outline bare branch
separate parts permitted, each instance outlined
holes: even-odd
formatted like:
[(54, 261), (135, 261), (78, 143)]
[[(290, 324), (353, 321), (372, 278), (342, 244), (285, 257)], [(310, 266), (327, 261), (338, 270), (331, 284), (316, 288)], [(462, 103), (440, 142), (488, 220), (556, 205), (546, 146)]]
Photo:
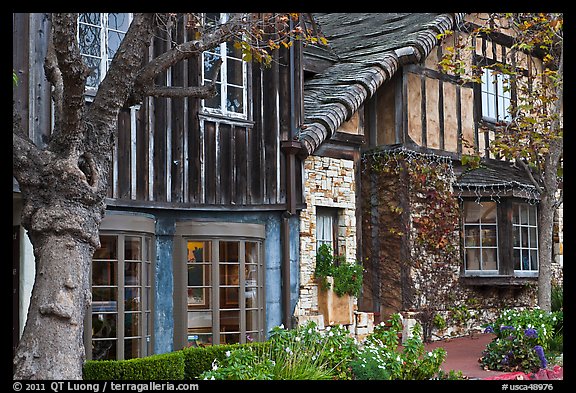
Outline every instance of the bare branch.
[(140, 72), (138, 76), (138, 85), (141, 91), (146, 84), (150, 85), (154, 78), (162, 72), (181, 61), (198, 55), (207, 50), (213, 49), (223, 42), (226, 42), (241, 34), (246, 29), (246, 24), (244, 14), (233, 14), (229, 20), (210, 33), (204, 34), (197, 40), (188, 41), (178, 45), (155, 58), (146, 65)]
[(44, 65), (45, 74), (48, 80), (53, 86), (52, 96), (55, 107), (54, 114), (55, 126), (53, 127), (57, 130), (61, 128), (61, 120), (63, 100), (63, 92), (64, 88), (61, 70), (59, 69), (53, 42), (51, 36), (48, 41), (48, 47)]
[(536, 180), (532, 171), (528, 165), (525, 161), (519, 158), (516, 158), (516, 163), (523, 168), (525, 172), (528, 176), (531, 182), (535, 187), (537, 191), (540, 195), (543, 191), (543, 190), (539, 182)]

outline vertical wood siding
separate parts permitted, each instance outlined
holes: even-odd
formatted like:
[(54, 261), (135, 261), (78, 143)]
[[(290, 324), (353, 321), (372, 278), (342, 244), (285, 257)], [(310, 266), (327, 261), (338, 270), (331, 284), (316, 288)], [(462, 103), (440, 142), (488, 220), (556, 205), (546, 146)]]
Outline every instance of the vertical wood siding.
[[(145, 98), (141, 105), (123, 109), (119, 115), (115, 146), (113, 150), (113, 168), (110, 173), (108, 197), (127, 205), (144, 206), (148, 203), (157, 207), (200, 207), (261, 209), (268, 205), (277, 210), (285, 204), (284, 154), (280, 150), (280, 105), (287, 105), (286, 87), (279, 88), (280, 72), (276, 57), (273, 67), (261, 69), (258, 64), (250, 64), (248, 79), (248, 93), (249, 119), (242, 120), (202, 115), (199, 100), (192, 98)], [(13, 68), (21, 79), (14, 94), (16, 105), (23, 113), (23, 126), (28, 129), (32, 140), (41, 145), (46, 141), (51, 129), (50, 87), (44, 76), (43, 61), (46, 50), (46, 40), (38, 40), (37, 30), (41, 30), (41, 37), (47, 38), (48, 20), (41, 14), (14, 14)], [(157, 77), (155, 82), (159, 85), (198, 86), (201, 65), (198, 59), (190, 59), (171, 68)], [(172, 40), (188, 40), (188, 33), (181, 24), (178, 31), (157, 34), (149, 48), (148, 59), (155, 57), (167, 49)], [(297, 173), (296, 185), (302, 183), (301, 174)], [(299, 191), (297, 203), (303, 200)]]

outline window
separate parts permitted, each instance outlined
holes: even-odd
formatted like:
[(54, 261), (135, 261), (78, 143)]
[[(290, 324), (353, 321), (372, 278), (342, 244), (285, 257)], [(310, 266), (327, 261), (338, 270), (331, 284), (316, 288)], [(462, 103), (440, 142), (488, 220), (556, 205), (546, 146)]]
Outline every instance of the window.
[(532, 205), (514, 203), (512, 206), (513, 212), (512, 218), (513, 228), (513, 256), (515, 273), (538, 271), (538, 244), (537, 221), (537, 215), (536, 206)]
[[(242, 60), (242, 54), (241, 49), (234, 47), (232, 42), (222, 43), (211, 51), (202, 52), (202, 79), (204, 84), (212, 84), (213, 70), (215, 63), (218, 59), (222, 60), (220, 72), (215, 82), (217, 94), (214, 98), (202, 100), (202, 107), (205, 112), (215, 114), (246, 119), (247, 117), (247, 63)], [(205, 16), (207, 25), (214, 25), (226, 22), (227, 18), (227, 14), (223, 13), (207, 13)]]
[(132, 215), (111, 214), (106, 216), (101, 224), (100, 247), (94, 253), (91, 270), (92, 305), (86, 316), (84, 341), (87, 359), (98, 360), (117, 360), (143, 357), (152, 354), (152, 274), (154, 219)]
[(88, 91), (95, 91), (105, 75), (111, 61), (127, 31), (131, 21), (131, 14), (125, 13), (80, 13), (78, 21), (78, 40), (81, 54), (84, 61), (91, 71), (87, 79), (86, 85)]
[(91, 360), (110, 360), (135, 358), (145, 356), (151, 353), (150, 342), (151, 306), (150, 296), (151, 288), (151, 237), (142, 235), (108, 234), (100, 236), (101, 246), (94, 254), (92, 268), (92, 292), (91, 327), (87, 330), (91, 331)]
[(479, 204), (474, 202), (464, 202), (464, 254), (466, 271), (497, 272), (498, 268), (497, 227), (496, 206), (496, 202), (484, 202)]
[(338, 209), (325, 207), (316, 207), (316, 245), (318, 250), (321, 245), (325, 244), (329, 245), (334, 253), (338, 252), (337, 236), (338, 222)]
[(498, 202), (490, 200), (468, 200), (463, 202), (463, 246), (464, 272), (467, 276), (490, 275), (525, 277), (536, 277), (538, 273), (538, 240), (537, 207), (517, 198), (499, 198)]
[(508, 109), (510, 105), (511, 96), (510, 91), (510, 76), (503, 74), (494, 72), (487, 68), (483, 68), (481, 83), (482, 117), (490, 121), (510, 121), (511, 117)]
[(265, 340), (264, 299), (264, 267), (263, 250), (264, 226), (255, 224), (223, 223), (199, 223), (180, 223), (176, 233), (181, 239), (175, 257), (175, 277), (180, 277), (176, 283), (175, 301), (176, 313), (175, 342), (181, 346), (202, 346), (216, 344), (244, 343)]

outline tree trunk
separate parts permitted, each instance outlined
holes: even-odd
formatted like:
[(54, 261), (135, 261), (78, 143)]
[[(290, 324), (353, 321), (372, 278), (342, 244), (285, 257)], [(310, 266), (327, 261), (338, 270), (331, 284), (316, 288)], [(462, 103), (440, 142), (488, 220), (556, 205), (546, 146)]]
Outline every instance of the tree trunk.
[(554, 202), (551, 197), (546, 195), (540, 200), (539, 217), (539, 232), (538, 236), (539, 250), (539, 265), (538, 288), (538, 304), (540, 308), (546, 311), (551, 311), (551, 282), (552, 277), (551, 264), (553, 257), (552, 253), (553, 247), (553, 230), (554, 206)]
[(49, 233), (35, 236), (33, 240), (36, 260), (36, 275), (26, 325), (14, 361), (14, 379), (48, 379), (75, 380), (82, 379), (82, 366), (85, 356), (83, 340), (83, 321), (85, 312), (90, 303), (91, 297), (89, 278), (90, 268), (94, 247), (86, 242), (68, 234), (60, 235)]

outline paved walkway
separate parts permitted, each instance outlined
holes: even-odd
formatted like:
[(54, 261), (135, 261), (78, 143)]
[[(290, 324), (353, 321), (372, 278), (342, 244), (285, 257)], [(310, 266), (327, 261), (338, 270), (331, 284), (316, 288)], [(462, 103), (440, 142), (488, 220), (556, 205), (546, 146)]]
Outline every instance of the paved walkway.
[(440, 369), (446, 372), (452, 370), (456, 371), (460, 370), (466, 376), (470, 379), (481, 379), (506, 374), (506, 372), (502, 372), (489, 370), (484, 370), (478, 360), (482, 356), (482, 352), (495, 336), (491, 334), (477, 333), (472, 335), (461, 337), (448, 339), (425, 344), (426, 351), (439, 347), (444, 348), (447, 353), (445, 361)]

